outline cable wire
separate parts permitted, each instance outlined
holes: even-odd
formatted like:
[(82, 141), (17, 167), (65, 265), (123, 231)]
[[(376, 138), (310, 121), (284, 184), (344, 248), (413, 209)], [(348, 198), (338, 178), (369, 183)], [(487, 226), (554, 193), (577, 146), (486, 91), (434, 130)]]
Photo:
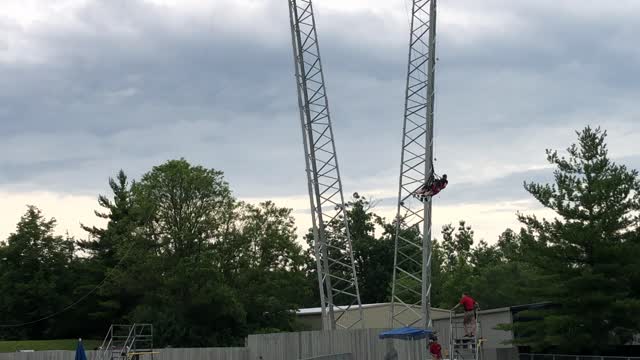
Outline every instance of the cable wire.
[(102, 281), (92, 289), (85, 294), (77, 300), (69, 305), (60, 310), (35, 320), (14, 324), (0, 324), (0, 328), (12, 328), (21, 327), (34, 324), (43, 321), (47, 320), (63, 313), (73, 308), (99, 289), (109, 280), (111, 276), (118, 267), (122, 264), (124, 260), (128, 255), (130, 251), (133, 247), (134, 242), (133, 241), (123, 256), (115, 266), (111, 268)]

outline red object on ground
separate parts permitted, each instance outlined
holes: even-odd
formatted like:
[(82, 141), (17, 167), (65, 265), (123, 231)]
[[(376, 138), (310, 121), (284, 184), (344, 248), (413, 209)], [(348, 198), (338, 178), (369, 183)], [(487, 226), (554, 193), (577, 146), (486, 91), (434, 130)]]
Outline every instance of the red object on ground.
[(429, 348), (430, 353), (432, 354), (434, 359), (442, 359), (441, 349), (441, 345), (439, 343), (435, 342), (432, 342)]

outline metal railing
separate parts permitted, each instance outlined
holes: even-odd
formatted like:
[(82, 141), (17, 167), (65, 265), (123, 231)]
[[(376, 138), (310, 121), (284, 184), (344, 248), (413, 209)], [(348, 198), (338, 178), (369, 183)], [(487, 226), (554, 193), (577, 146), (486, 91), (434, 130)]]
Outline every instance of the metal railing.
[[(463, 336), (466, 331), (464, 325), (464, 315), (460, 316), (451, 311), (450, 313), (449, 340), (449, 358), (461, 360), (479, 360), (483, 358), (482, 345), (483, 339), (481, 333), (481, 325), (478, 317), (478, 313), (476, 312), (471, 324), (474, 330), (474, 337), (466, 338)], [(543, 360), (541, 359), (534, 359), (537, 360)]]
[(107, 334), (104, 339), (102, 344), (99, 348), (98, 353), (98, 360), (111, 360), (113, 352), (121, 353), (125, 346), (130, 334), (132, 327), (131, 325), (125, 325), (115, 324), (110, 326)]
[(132, 352), (149, 351), (153, 350), (153, 326), (150, 324), (134, 324), (131, 328), (129, 332), (128, 336), (124, 343), (123, 349), (127, 354)]
[(97, 360), (111, 360), (115, 358), (128, 358), (129, 353), (152, 351), (153, 347), (153, 326), (149, 324), (117, 325), (118, 324), (111, 325), (98, 351)]

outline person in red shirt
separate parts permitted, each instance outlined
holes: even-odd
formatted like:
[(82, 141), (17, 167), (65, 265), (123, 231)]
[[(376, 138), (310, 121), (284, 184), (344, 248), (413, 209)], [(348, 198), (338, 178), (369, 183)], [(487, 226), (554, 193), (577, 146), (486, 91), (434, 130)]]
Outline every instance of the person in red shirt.
[(465, 337), (475, 337), (475, 317), (475, 310), (480, 306), (468, 293), (464, 292), (463, 293), (459, 303), (451, 310), (454, 310), (461, 305), (463, 306), (465, 312), (464, 315), (464, 323)]
[(438, 343), (437, 338), (431, 338), (429, 342), (429, 350), (432, 356), (432, 360), (442, 360), (442, 349), (440, 344)]

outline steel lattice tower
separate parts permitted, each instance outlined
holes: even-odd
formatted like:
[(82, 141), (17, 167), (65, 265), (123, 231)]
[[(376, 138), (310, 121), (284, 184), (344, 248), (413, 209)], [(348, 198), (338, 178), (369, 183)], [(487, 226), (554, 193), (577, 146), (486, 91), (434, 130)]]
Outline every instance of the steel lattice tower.
[[(346, 211), (327, 98), (312, 4), (311, 0), (288, 0), (290, 17), (296, 80), (307, 176), (313, 225), (314, 247), (316, 259), (324, 329), (348, 328), (363, 326), (362, 311)], [(348, 310), (356, 305), (358, 309), (356, 316), (345, 316)]]
[(433, 135), (436, 11), (436, 0), (414, 0), (412, 7), (408, 69), (407, 75), (400, 176), (396, 225), (391, 318), (391, 327), (402, 326), (418, 326), (426, 328), (431, 327), (430, 310), (431, 277), (431, 216), (432, 204), (430, 198), (424, 203), (413, 197), (413, 193), (433, 176)]

